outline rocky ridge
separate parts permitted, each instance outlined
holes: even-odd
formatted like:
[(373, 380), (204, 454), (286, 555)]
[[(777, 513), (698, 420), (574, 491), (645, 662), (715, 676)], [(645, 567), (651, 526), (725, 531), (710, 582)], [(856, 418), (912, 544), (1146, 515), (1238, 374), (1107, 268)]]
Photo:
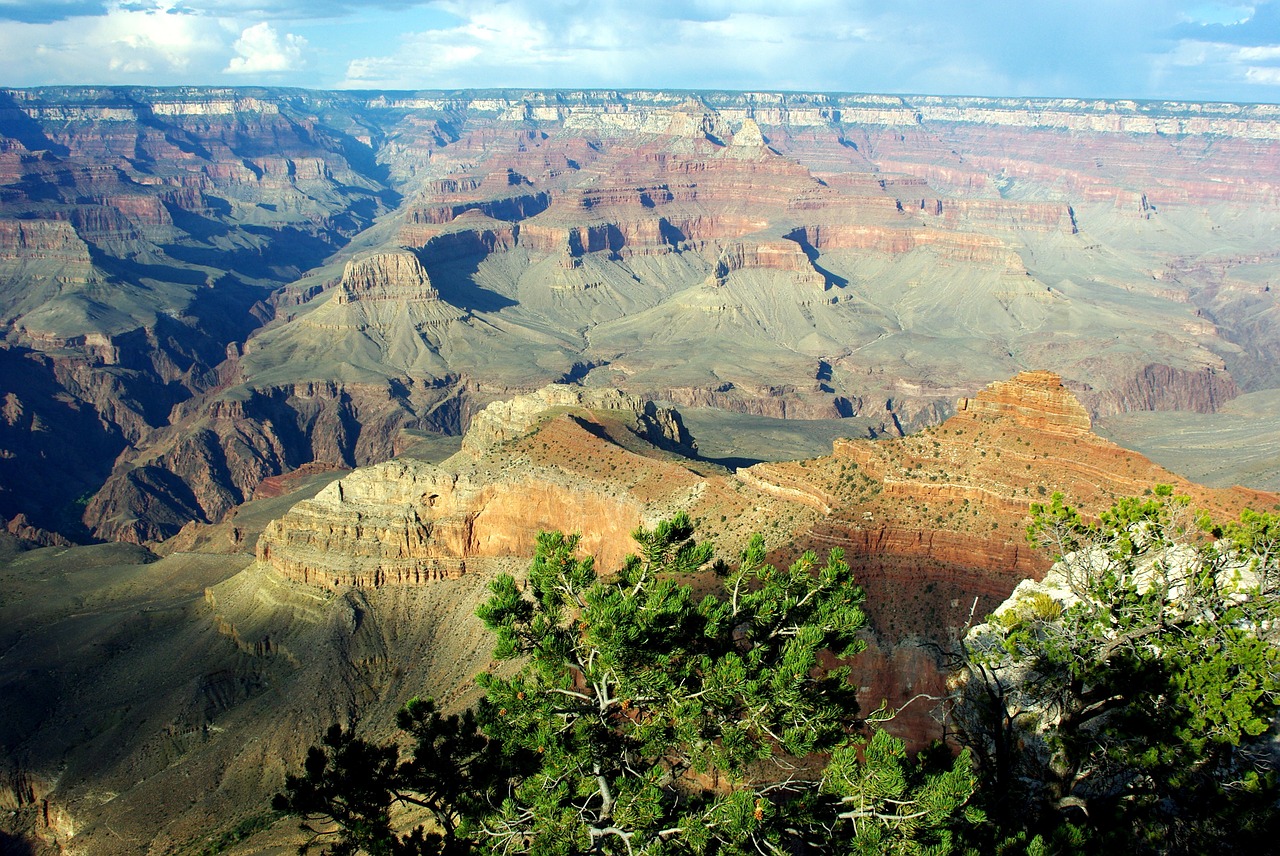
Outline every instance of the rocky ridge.
[[(463, 441), (463, 453), (438, 466), (407, 458), (360, 469), (332, 484), (267, 527), (257, 545), (257, 558), (279, 573), (303, 583), (333, 587), (429, 582), (459, 576), (479, 559), (531, 555), (537, 532), (553, 528), (584, 533), (583, 546), (607, 566), (617, 565), (630, 549), (630, 532), (645, 519), (645, 501), (600, 479), (585, 482), (560, 468), (521, 459), (507, 460), (512, 442), (537, 434), (544, 446), (549, 436), (589, 446), (602, 445), (601, 454), (626, 455), (610, 441), (591, 442), (590, 432), (608, 433), (596, 420), (603, 418), (634, 436), (637, 444), (695, 453), (697, 449), (675, 410), (660, 408), (619, 391), (552, 385), (537, 392), (490, 405), (475, 416)], [(653, 460), (634, 460), (632, 467), (663, 468)], [(541, 422), (567, 420), (553, 429), (537, 430)], [(543, 457), (569, 453), (563, 449)]]
[(73, 536), (159, 541), (191, 521), (219, 521), (262, 481), (307, 464), (372, 465), (406, 446), (415, 431), (460, 433), (484, 405), (558, 381), (583, 379), (643, 397), (793, 418), (859, 418), (892, 435), (937, 423), (988, 382), (1034, 364), (1065, 376), (1093, 417), (1139, 409), (1213, 411), (1239, 392), (1265, 388), (1276, 380), (1273, 221), (1280, 190), (1274, 108), (1237, 105), (754, 93), (578, 92), (322, 93), (259, 89), (104, 89), (81, 87), (0, 92), (0, 332), (27, 379), (4, 390), (25, 413), (57, 414), (72, 401), (100, 464), (75, 477), (16, 433), (2, 448), (38, 472), (38, 502), (0, 491), (0, 516)]
[(1138, 495), (1157, 483), (1171, 483), (1217, 517), (1232, 517), (1245, 507), (1270, 507), (1276, 496), (1238, 488), (1224, 491), (1203, 489), (1092, 433), (1086, 410), (1055, 374), (1035, 370), (998, 383), (958, 403), (955, 417), (913, 436), (886, 440), (837, 440), (830, 456), (804, 461), (760, 464), (728, 475), (637, 442), (648, 406), (620, 393), (557, 387), (490, 407), (476, 417), (461, 453), (438, 466), (402, 460), (348, 475), (270, 525), (258, 545), (258, 560), (291, 580), (322, 587), (428, 584), (500, 558), (528, 556), (540, 528), (582, 532), (585, 551), (597, 556), (602, 570), (616, 566), (630, 549), (629, 531), (680, 509), (688, 510), (724, 554), (735, 555), (754, 531), (763, 531), (782, 562), (803, 549), (843, 548), (874, 604), (873, 621), (886, 665), (899, 657), (894, 646), (922, 637), (943, 643), (977, 613), (994, 608), (1022, 578), (1042, 575), (1048, 563), (1024, 541), (1028, 505), (1058, 491), (1086, 513), (1098, 513), (1119, 496)]
[[(656, 519), (684, 499), (692, 511), (709, 520), (724, 506), (754, 509), (747, 517), (715, 528), (717, 538), (735, 550), (762, 521), (786, 543), (852, 544), (851, 553), (883, 562), (887, 557), (996, 571), (1009, 584), (1044, 571), (1043, 561), (1027, 549), (1021, 532), (1029, 504), (1059, 491), (1076, 507), (1101, 511), (1117, 496), (1138, 495), (1155, 483), (1172, 483), (1218, 517), (1269, 504), (1271, 495), (1239, 488), (1226, 491), (1203, 489), (1092, 433), (1088, 413), (1056, 374), (1031, 370), (957, 403), (957, 413), (938, 427), (895, 440), (836, 440), (831, 456), (807, 461), (757, 464), (728, 475), (702, 469), (676, 411), (660, 411), (680, 443), (655, 431), (654, 405), (621, 392), (559, 385), (487, 407), (474, 418), (460, 453), (439, 466), (406, 458), (353, 472), (270, 525), (258, 545), (258, 558), (292, 579), (327, 586), (423, 583), (465, 572), (466, 559), (529, 554), (540, 527), (583, 532), (588, 551), (603, 551), (605, 568), (627, 552), (629, 531), (639, 523)], [(779, 526), (779, 509), (786, 509), (793, 526)]]
[[(211, 834), (255, 819), (287, 769), (296, 769), (309, 745), (333, 720), (377, 730), (407, 698), (427, 694), (456, 710), (473, 699), (472, 676), (489, 665), (489, 644), (472, 611), (495, 572), (525, 569), (538, 528), (576, 529), (605, 574), (632, 548), (629, 531), (686, 509), (720, 556), (732, 561), (753, 531), (763, 532), (776, 561), (790, 561), (801, 549), (842, 547), (867, 591), (873, 625), (869, 650), (855, 662), (864, 706), (900, 705), (918, 693), (942, 694), (943, 672), (919, 641), (943, 641), (1005, 599), (1022, 577), (1042, 575), (1047, 561), (1028, 552), (1022, 532), (1028, 503), (1052, 488), (1089, 514), (1107, 507), (1114, 492), (1138, 493), (1155, 481), (1170, 482), (1222, 516), (1280, 502), (1276, 494), (1199, 488), (1090, 433), (1082, 405), (1054, 374), (1031, 371), (977, 393), (944, 424), (905, 438), (838, 441), (831, 455), (729, 471), (693, 456), (674, 412), (660, 420), (684, 447), (681, 455), (645, 440), (652, 404), (615, 391), (558, 386), (483, 411), (464, 449), (438, 465), (404, 456), (312, 487), (309, 499), (274, 495), (285, 486), (278, 478), (224, 524), (189, 525), (163, 559), (126, 543), (81, 547), (56, 559), (60, 584), (48, 593), (44, 550), (19, 554), (0, 586), (0, 641), (12, 647), (0, 666), (4, 695), (0, 729), (14, 795), (0, 828), (47, 841), (49, 852), (125, 853), (148, 841), (153, 850), (199, 849)], [(893, 728), (921, 743), (938, 734), (928, 708), (916, 702), (896, 719)], [(257, 835), (250, 847), (296, 847), (294, 825), (284, 821)], [(66, 676), (55, 691), (48, 676)]]

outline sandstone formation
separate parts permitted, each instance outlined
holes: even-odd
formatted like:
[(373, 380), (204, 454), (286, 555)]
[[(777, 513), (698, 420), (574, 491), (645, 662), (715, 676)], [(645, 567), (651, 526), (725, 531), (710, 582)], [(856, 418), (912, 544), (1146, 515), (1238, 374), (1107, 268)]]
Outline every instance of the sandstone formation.
[(370, 300), (375, 301), (400, 300), (425, 301), (437, 300), (439, 296), (417, 256), (405, 251), (390, 253), (380, 253), (350, 260), (345, 266), (334, 301), (339, 304)]
[(1074, 396), (1063, 387), (1059, 377), (1048, 371), (1022, 372), (1010, 381), (993, 383), (973, 398), (962, 398), (957, 405), (957, 417), (967, 416), (980, 421), (994, 419), (1007, 418), (1032, 431), (1057, 434), (1069, 437), (1083, 437), (1089, 435), (1092, 427), (1088, 413)]
[[(1054, 373), (1034, 370), (992, 385), (960, 403), (957, 414), (938, 427), (896, 440), (837, 440), (831, 457), (760, 465), (721, 475), (686, 458), (664, 458), (639, 436), (652, 408), (619, 392), (557, 386), (489, 407), (474, 418), (461, 453), (438, 466), (405, 459), (354, 472), (269, 525), (258, 545), (258, 560), (285, 578), (325, 588), (425, 585), (483, 570), (492, 560), (530, 556), (537, 531), (552, 528), (582, 533), (584, 547), (607, 572), (631, 550), (630, 531), (683, 507), (728, 556), (737, 554), (753, 531), (764, 531), (779, 561), (790, 561), (799, 550), (843, 548), (870, 596), (873, 622), (885, 662), (897, 662), (896, 645), (920, 637), (944, 644), (973, 617), (994, 608), (1022, 578), (1042, 575), (1048, 560), (1027, 546), (1024, 535), (1029, 504), (1058, 491), (1087, 514), (1098, 514), (1119, 496), (1139, 495), (1156, 483), (1171, 483), (1219, 518), (1233, 517), (1246, 507), (1269, 507), (1275, 496), (1249, 490), (1211, 491), (1195, 485), (1092, 433), (1085, 409)], [(927, 728), (928, 711), (913, 714), (911, 729)]]
[[(553, 385), (528, 395), (490, 405), (475, 417), (463, 441), (464, 453), (439, 466), (406, 458), (362, 469), (333, 483), (266, 528), (257, 548), (257, 558), (283, 575), (304, 583), (334, 587), (425, 583), (465, 574), (469, 561), (531, 555), (537, 532), (552, 529), (584, 533), (583, 545), (606, 567), (616, 567), (631, 549), (630, 533), (647, 518), (645, 500), (600, 477), (588, 483), (559, 467), (527, 460), (509, 448), (513, 440), (524, 439), (532, 445), (531, 433), (540, 423), (562, 417), (571, 421), (537, 434), (537, 442), (545, 446), (549, 437), (565, 436), (621, 457), (631, 457), (611, 440), (591, 442), (599, 417), (616, 424), (635, 438), (633, 445), (673, 448), (691, 454), (697, 450), (676, 412), (616, 391)], [(539, 457), (555, 460), (571, 452), (558, 448)], [(657, 462), (632, 460), (630, 466), (658, 467)]]
[(474, 416), (463, 440), (463, 449), (477, 457), (491, 451), (503, 443), (527, 433), (539, 422), (558, 409), (571, 408), (614, 411), (630, 417), (639, 436), (656, 446), (680, 451), (691, 455), (696, 453), (696, 443), (685, 428), (677, 411), (671, 408), (660, 408), (651, 401), (642, 400), (615, 389), (596, 389), (560, 384), (552, 384), (532, 393), (492, 403)]
[(73, 410), (97, 461), (74, 480), (26, 439), (3, 446), (44, 486), (33, 501), (0, 497), (0, 515), (68, 536), (162, 540), (190, 522), (219, 521), (262, 482), (305, 464), (360, 466), (384, 460), (424, 431), (459, 433), (484, 405), (564, 380), (624, 389), (643, 398), (791, 418), (858, 418), (894, 435), (937, 424), (987, 383), (1037, 365), (1062, 375), (1093, 418), (1141, 409), (1214, 411), (1237, 394), (1280, 385), (1273, 234), (1280, 191), (1275, 109), (1262, 105), (749, 93), (583, 92), (326, 93), (257, 89), (76, 88), (0, 92), (0, 338), (29, 376), (5, 385), (29, 413)]
[[(146, 842), (153, 852), (201, 850), (222, 833), (260, 827), (245, 849), (297, 848), (296, 824), (265, 815), (269, 798), (329, 723), (360, 723), (363, 733), (383, 738), (396, 708), (414, 695), (431, 695), (452, 711), (474, 700), (474, 674), (491, 666), (490, 641), (473, 614), (495, 572), (524, 573), (538, 529), (576, 530), (607, 575), (632, 548), (629, 531), (686, 509), (720, 556), (732, 563), (752, 532), (762, 532), (776, 562), (790, 562), (802, 549), (842, 548), (869, 595), (870, 648), (853, 663), (865, 709), (940, 693), (944, 674), (926, 642), (943, 644), (1005, 599), (1021, 578), (1041, 575), (1048, 559), (1029, 552), (1023, 534), (1028, 503), (1055, 489), (1089, 515), (1156, 482), (1170, 482), (1221, 517), (1280, 502), (1274, 493), (1203, 490), (1090, 433), (1083, 407), (1052, 373), (1030, 371), (976, 393), (949, 421), (921, 433), (895, 439), (838, 441), (830, 456), (729, 471), (694, 457), (677, 415), (613, 390), (558, 385), (478, 413), (463, 450), (437, 465), (406, 456), (334, 478), (333, 473), (259, 480), (258, 498), (235, 509), (225, 524), (191, 525), (157, 555), (128, 544), (34, 550), (8, 557), (0, 583), (0, 738), (7, 789), (0, 788), (0, 829), (55, 852), (127, 853)], [(940, 733), (928, 700), (915, 699), (891, 726), (921, 745)], [(646, 440), (656, 423), (685, 453)], [(282, 495), (293, 483), (306, 493)]]
[(529, 555), (537, 532), (556, 528), (587, 533), (583, 547), (610, 565), (616, 565), (629, 549), (629, 534), (641, 521), (640, 505), (598, 490), (577, 490), (538, 479), (518, 479), (498, 484), (482, 484), (431, 465), (409, 461), (392, 461), (356, 471), (300, 504), (266, 530), (258, 546), (258, 559), (284, 575), (312, 585), (374, 587), (387, 584), (426, 584), (466, 573), (468, 560)]
[[(936, 428), (897, 440), (837, 440), (831, 457), (758, 465), (730, 475), (706, 471), (689, 459), (656, 459), (652, 448), (634, 444), (646, 408), (618, 393), (557, 386), (489, 407), (475, 417), (461, 453), (438, 467), (402, 460), (351, 474), (270, 525), (259, 543), (258, 559), (282, 577), (321, 588), (433, 585), (443, 579), (486, 573), (492, 562), (529, 556), (539, 528), (578, 531), (603, 572), (615, 567), (630, 549), (629, 530), (685, 507), (726, 557), (736, 555), (753, 531), (764, 532), (778, 562), (789, 562), (800, 550), (842, 548), (868, 594), (874, 634), (862, 675), (864, 703), (906, 703), (914, 694), (943, 688), (938, 662), (919, 653), (920, 640), (944, 646), (972, 620), (995, 608), (1023, 578), (1040, 576), (1048, 566), (1047, 557), (1029, 548), (1024, 536), (1028, 506), (1058, 490), (1085, 513), (1097, 514), (1119, 496), (1138, 495), (1157, 483), (1172, 483), (1220, 518), (1235, 516), (1243, 507), (1269, 507), (1275, 496), (1246, 490), (1207, 491), (1091, 433), (1085, 408), (1052, 372), (1032, 371), (992, 385), (958, 404), (956, 415)], [(938, 735), (931, 705), (914, 702), (893, 726), (922, 745)]]

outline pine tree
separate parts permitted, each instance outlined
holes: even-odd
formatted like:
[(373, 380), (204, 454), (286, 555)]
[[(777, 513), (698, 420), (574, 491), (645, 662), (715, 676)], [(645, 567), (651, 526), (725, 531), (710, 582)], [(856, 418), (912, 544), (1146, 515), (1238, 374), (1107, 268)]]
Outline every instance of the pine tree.
[[(948, 853), (956, 846), (955, 830), (980, 819), (967, 805), (975, 785), (968, 756), (931, 756), (931, 767), (907, 757), (903, 744), (860, 720), (848, 661), (862, 651), (863, 595), (837, 549), (822, 563), (810, 552), (784, 570), (767, 563), (762, 538), (753, 539), (736, 570), (714, 561), (710, 547), (693, 542), (691, 521), (684, 515), (634, 534), (640, 549), (616, 574), (601, 579), (575, 536), (543, 533), (526, 582), (499, 576), (478, 615), (496, 635), (495, 658), (516, 664), (479, 677), (485, 695), (474, 718), (481, 732), (469, 752), (440, 755), (444, 768), (459, 761), (470, 764), (475, 793), (446, 795), (456, 820), (438, 846), (471, 847), (485, 852), (550, 854)], [(337, 796), (342, 769), (335, 749), (302, 780), (291, 778), (279, 805), (297, 813), (310, 808), (347, 828)], [(386, 791), (377, 791), (374, 829), (387, 845), (358, 841), (369, 852), (437, 852), (373, 848), (406, 845), (381, 818)], [(716, 591), (696, 599), (693, 586), (711, 577)], [(356, 841), (352, 830), (339, 844)]]
[[(310, 747), (302, 775), (287, 775), (284, 793), (275, 796), (272, 808), (303, 818), (303, 829), (311, 833), (299, 852), (318, 844), (327, 855), (344, 856), (361, 852), (381, 856), (451, 856), (471, 852), (470, 819), (482, 813), (512, 772), (520, 769), (520, 758), (501, 755), (499, 747), (480, 732), (473, 714), (442, 716), (431, 700), (414, 699), (397, 713), (397, 725), (413, 740), (411, 760), (401, 761), (398, 743), (372, 744), (356, 736), (353, 730), (331, 725), (319, 746)], [(416, 807), (430, 813), (434, 828), (430, 832), (421, 824), (403, 835), (393, 830), (391, 815), (393, 805)]]
[(1248, 511), (1239, 522), (1218, 528), (1191, 512), (1188, 500), (1159, 485), (1152, 496), (1120, 500), (1094, 524), (1055, 497), (1050, 505), (1033, 505), (1032, 540), (1050, 545), (1060, 559), (1043, 586), (1020, 594), (965, 641), (961, 674), (963, 691), (954, 713), (962, 738), (976, 753), (994, 815), (1005, 834), (1024, 841), (1088, 852), (1125, 848), (1136, 852), (1195, 853), (1267, 840), (1276, 830), (1276, 785), (1269, 742), (1280, 707), (1280, 651), (1275, 636), (1280, 606), (1275, 594), (1280, 518)]

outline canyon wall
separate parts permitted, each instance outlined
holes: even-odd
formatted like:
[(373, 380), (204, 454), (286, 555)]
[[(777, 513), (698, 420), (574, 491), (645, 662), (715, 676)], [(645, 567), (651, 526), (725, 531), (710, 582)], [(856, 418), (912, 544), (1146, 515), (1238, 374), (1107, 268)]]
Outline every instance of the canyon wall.
[[(14, 369), (0, 393), (10, 402), (0, 464), (33, 474), (22, 491), (0, 489), (0, 517), (36, 537), (164, 539), (187, 523), (221, 520), (261, 482), (304, 465), (351, 466), (381, 462), (423, 432), (460, 433), (483, 406), (560, 380), (623, 389), (647, 397), (789, 418), (859, 417), (894, 435), (936, 424), (988, 382), (1034, 365), (1063, 375), (1093, 417), (1140, 409), (1213, 411), (1235, 395), (1274, 383), (1277, 257), (1270, 242), (1280, 193), (1280, 139), (1274, 107), (1257, 105), (804, 94), (575, 91), (352, 93), (216, 88), (73, 88), (0, 91), (0, 345)], [(30, 429), (35, 413), (60, 438), (73, 426), (94, 460), (68, 467)]]
[[(155, 850), (200, 850), (214, 837), (256, 829), (248, 849), (295, 848), (302, 840), (292, 821), (273, 822), (266, 809), (286, 772), (298, 770), (309, 747), (334, 721), (376, 740), (389, 738), (395, 711), (409, 698), (431, 696), (448, 712), (475, 703), (474, 675), (492, 667), (491, 640), (473, 613), (496, 573), (524, 576), (538, 529), (577, 530), (599, 573), (609, 575), (633, 547), (629, 532), (687, 510), (698, 532), (731, 565), (756, 531), (764, 535), (773, 562), (790, 563), (803, 550), (841, 549), (867, 594), (869, 648), (851, 663), (863, 710), (913, 701), (888, 726), (918, 747), (941, 735), (929, 697), (945, 694), (945, 664), (936, 651), (1001, 602), (1024, 576), (1039, 576), (1049, 561), (1024, 539), (1028, 504), (1057, 489), (1088, 517), (1155, 482), (1169, 482), (1221, 519), (1280, 502), (1276, 494), (1200, 488), (1091, 433), (1083, 404), (1052, 372), (1026, 372), (966, 396), (944, 423), (904, 438), (838, 440), (830, 455), (728, 470), (698, 458), (677, 414), (613, 389), (558, 385), (477, 412), (462, 450), (437, 464), (406, 455), (321, 482), (315, 465), (258, 482), (257, 500), (235, 508), (221, 524), (190, 524), (158, 553), (123, 543), (29, 551), (7, 561), (0, 597), (0, 683), (11, 690), (0, 696), (2, 834), (57, 852), (127, 853), (146, 841)], [(701, 591), (713, 590), (721, 580), (711, 571), (686, 579)]]

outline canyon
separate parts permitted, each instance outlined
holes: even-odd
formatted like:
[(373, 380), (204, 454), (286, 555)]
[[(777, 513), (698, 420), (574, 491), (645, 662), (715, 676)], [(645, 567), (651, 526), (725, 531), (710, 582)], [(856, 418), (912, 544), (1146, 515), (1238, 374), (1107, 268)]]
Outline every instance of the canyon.
[(475, 608), (496, 572), (523, 574), (538, 530), (575, 530), (606, 572), (632, 550), (631, 532), (685, 509), (727, 562), (759, 531), (777, 562), (840, 547), (869, 597), (868, 646), (854, 668), (863, 708), (907, 705), (889, 726), (917, 747), (942, 734), (928, 697), (945, 694), (944, 648), (1050, 562), (1025, 541), (1029, 505), (1059, 492), (1088, 515), (1165, 482), (1219, 519), (1279, 507), (1280, 334), (1275, 285), (1280, 267), (1280, 107), (1092, 100), (652, 91), (323, 92), (277, 89), (71, 87), (0, 91), (0, 848), (39, 854), (294, 852), (298, 830), (269, 812), (269, 797), (333, 721), (387, 738), (396, 708), (417, 694), (457, 711), (475, 700), (474, 676), (493, 664)]
[[(1280, 495), (1242, 488), (1212, 489), (1196, 485), (1093, 433), (1087, 410), (1053, 372), (1022, 372), (954, 402), (955, 414), (939, 425), (898, 439), (838, 439), (824, 456), (731, 469), (703, 459), (679, 412), (624, 392), (560, 384), (492, 404), (475, 414), (460, 450), (443, 460), (407, 455), (342, 473), (318, 471), (275, 482), (218, 524), (192, 524), (153, 550), (124, 542), (21, 550), (6, 541), (0, 600), (0, 744), (5, 747), (4, 835), (37, 853), (198, 853), (221, 841), (229, 853), (285, 852), (300, 843), (296, 823), (270, 814), (269, 798), (330, 722), (357, 725), (371, 737), (389, 737), (393, 712), (413, 696), (430, 695), (452, 711), (475, 701), (474, 674), (492, 666), (491, 641), (473, 612), (495, 574), (506, 571), (523, 578), (538, 530), (580, 531), (583, 548), (607, 574), (633, 549), (630, 532), (686, 509), (720, 558), (733, 563), (754, 531), (764, 533), (772, 562), (789, 562), (805, 550), (842, 549), (868, 597), (868, 649), (853, 663), (862, 708), (904, 707), (888, 727), (920, 746), (943, 735), (933, 700), (946, 694), (943, 649), (968, 626), (1000, 604), (1023, 579), (1043, 576), (1051, 557), (1031, 550), (1024, 536), (1029, 503), (1055, 491), (1090, 516), (1116, 499), (1167, 482), (1220, 520), (1247, 508), (1280, 508)], [(709, 589), (717, 583), (709, 569), (691, 583)]]
[(458, 437), (484, 405), (559, 381), (624, 390), (650, 400), (773, 419), (843, 419), (853, 435), (898, 436), (943, 421), (956, 400), (1025, 368), (1059, 372), (1095, 419), (1142, 411), (1215, 413), (1238, 395), (1279, 388), (1275, 293), (1280, 138), (1274, 106), (1115, 101), (649, 91), (347, 93), (265, 89), (68, 87), (0, 92), (0, 516), (7, 531), (39, 544), (96, 541), (163, 542), (188, 523), (221, 521), (267, 480), (305, 467), (337, 469), (383, 462), (426, 438)]

